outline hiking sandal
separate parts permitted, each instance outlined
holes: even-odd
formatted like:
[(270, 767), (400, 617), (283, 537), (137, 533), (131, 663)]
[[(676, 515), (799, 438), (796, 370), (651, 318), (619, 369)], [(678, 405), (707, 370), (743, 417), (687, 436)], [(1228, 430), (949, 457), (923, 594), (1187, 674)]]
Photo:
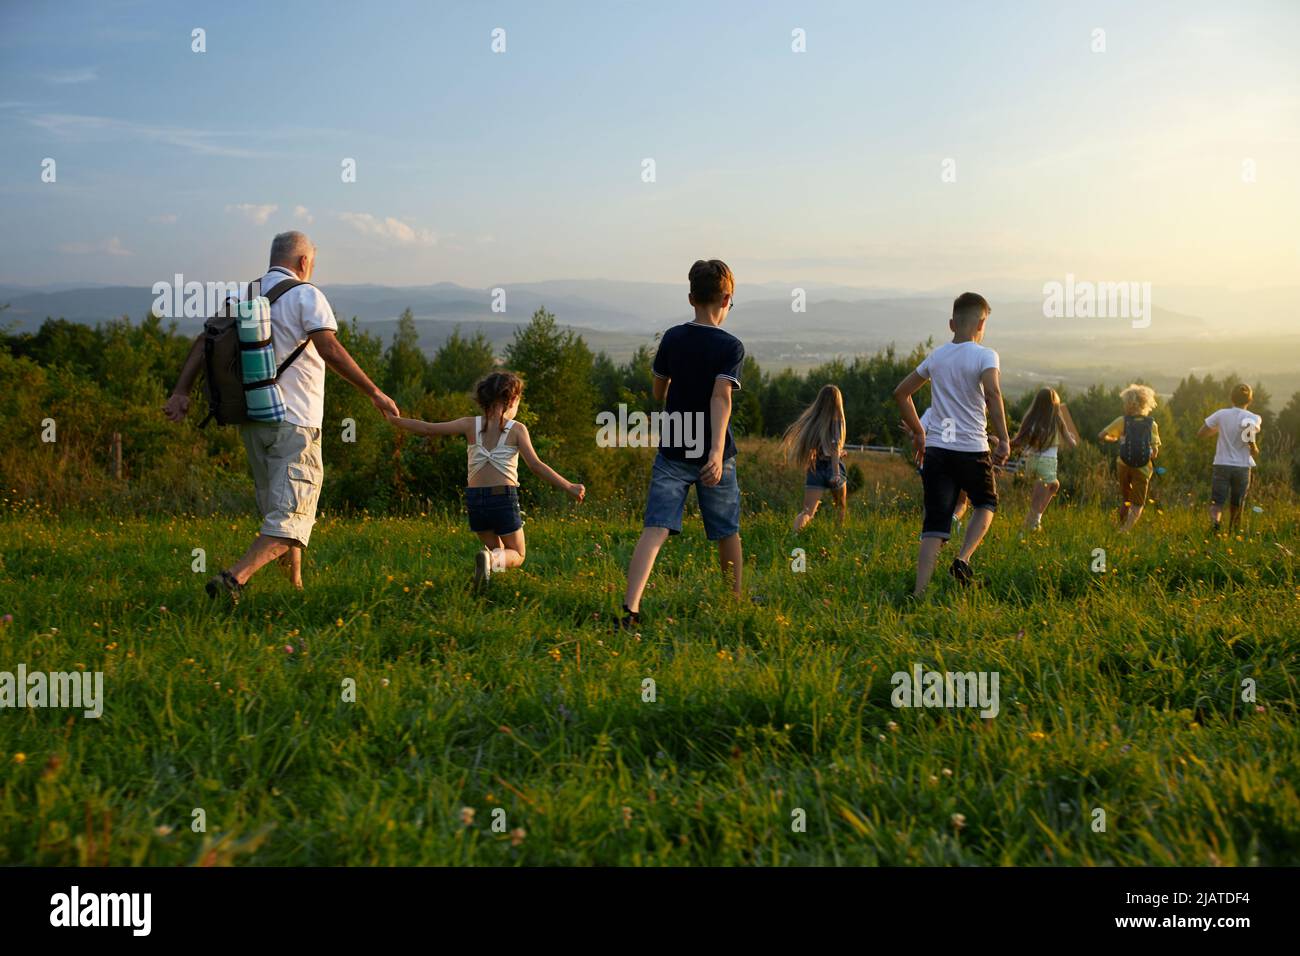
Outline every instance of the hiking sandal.
[(229, 571), (223, 570), (217, 575), (209, 579), (205, 586), (205, 590), (209, 597), (215, 599), (223, 593), (229, 595), (232, 604), (238, 604), (244, 588)]

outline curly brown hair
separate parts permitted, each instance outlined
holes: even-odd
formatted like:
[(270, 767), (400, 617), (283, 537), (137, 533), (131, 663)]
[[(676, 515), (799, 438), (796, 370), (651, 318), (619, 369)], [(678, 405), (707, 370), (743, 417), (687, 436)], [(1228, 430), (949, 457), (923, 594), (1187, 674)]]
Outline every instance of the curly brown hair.
[(496, 408), (499, 416), (498, 427), (504, 427), (504, 411), (518, 398), (522, 395), (524, 384), (522, 377), (516, 373), (502, 370), (490, 373), (482, 378), (476, 385), (474, 391), (476, 401), (487, 416)]

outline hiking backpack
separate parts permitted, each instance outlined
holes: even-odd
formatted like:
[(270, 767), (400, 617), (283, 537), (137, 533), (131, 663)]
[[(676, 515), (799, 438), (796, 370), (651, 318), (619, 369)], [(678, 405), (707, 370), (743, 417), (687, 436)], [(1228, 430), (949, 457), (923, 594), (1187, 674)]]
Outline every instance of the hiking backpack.
[(1125, 416), (1123, 433), (1118, 456), (1125, 464), (1135, 468), (1142, 468), (1150, 463), (1153, 449), (1152, 435), (1154, 422), (1150, 416)]
[[(246, 393), (254, 389), (263, 389), (276, 385), (280, 377), (302, 352), (310, 340), (306, 339), (277, 367), (273, 378), (250, 382), (245, 382), (243, 352), (260, 349), (273, 349), (271, 337), (258, 342), (242, 342), (240, 336), (240, 302), (233, 298), (228, 298), (219, 314), (204, 322), (204, 374), (209, 410), (199, 427), (205, 427), (209, 421), (215, 419), (219, 425), (243, 424), (255, 420), (250, 416)], [(286, 278), (264, 295), (268, 308), (285, 293), (305, 283), (301, 280)], [(249, 283), (249, 302), (244, 303), (246, 309), (260, 293), (260, 279)]]

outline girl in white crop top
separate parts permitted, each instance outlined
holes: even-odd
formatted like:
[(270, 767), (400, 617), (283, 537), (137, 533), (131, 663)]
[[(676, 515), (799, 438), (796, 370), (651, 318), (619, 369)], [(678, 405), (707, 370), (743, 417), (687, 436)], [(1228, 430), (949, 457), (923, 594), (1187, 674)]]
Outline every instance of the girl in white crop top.
[(1028, 532), (1041, 530), (1041, 520), (1046, 509), (1061, 486), (1058, 474), (1058, 452), (1062, 443), (1071, 448), (1078, 446), (1078, 435), (1068, 410), (1056, 391), (1049, 387), (1043, 387), (1036, 395), (1023, 419), (1019, 430), (1010, 443), (1012, 450), (1024, 449), (1025, 472), (1034, 482), (1023, 530)]
[(475, 581), (486, 584), (492, 573), (523, 565), (525, 555), (525, 539), (518, 502), (518, 461), (521, 456), (531, 471), (580, 502), (585, 498), (585, 486), (567, 481), (542, 461), (534, 449), (526, 426), (515, 421), (524, 381), (512, 372), (492, 372), (481, 380), (475, 388), (475, 397), (484, 414), (445, 422), (430, 422), (389, 415), (389, 422), (405, 430), (427, 436), (462, 435), (468, 442), (466, 502), (471, 530), (478, 534), (483, 546), (476, 556)]

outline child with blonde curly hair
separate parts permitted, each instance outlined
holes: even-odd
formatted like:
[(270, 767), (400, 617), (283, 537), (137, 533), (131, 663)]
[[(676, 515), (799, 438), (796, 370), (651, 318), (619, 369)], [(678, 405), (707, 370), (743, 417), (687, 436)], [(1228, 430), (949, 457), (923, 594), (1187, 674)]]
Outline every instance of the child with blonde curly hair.
[(1123, 390), (1120, 396), (1124, 406), (1124, 414), (1111, 422), (1097, 436), (1101, 442), (1120, 442), (1120, 447), (1116, 467), (1121, 503), (1118, 514), (1121, 533), (1132, 531), (1143, 511), (1153, 471), (1153, 462), (1159, 453), (1160, 441), (1158, 426), (1150, 416), (1157, 404), (1156, 394), (1150, 386), (1134, 383)]

